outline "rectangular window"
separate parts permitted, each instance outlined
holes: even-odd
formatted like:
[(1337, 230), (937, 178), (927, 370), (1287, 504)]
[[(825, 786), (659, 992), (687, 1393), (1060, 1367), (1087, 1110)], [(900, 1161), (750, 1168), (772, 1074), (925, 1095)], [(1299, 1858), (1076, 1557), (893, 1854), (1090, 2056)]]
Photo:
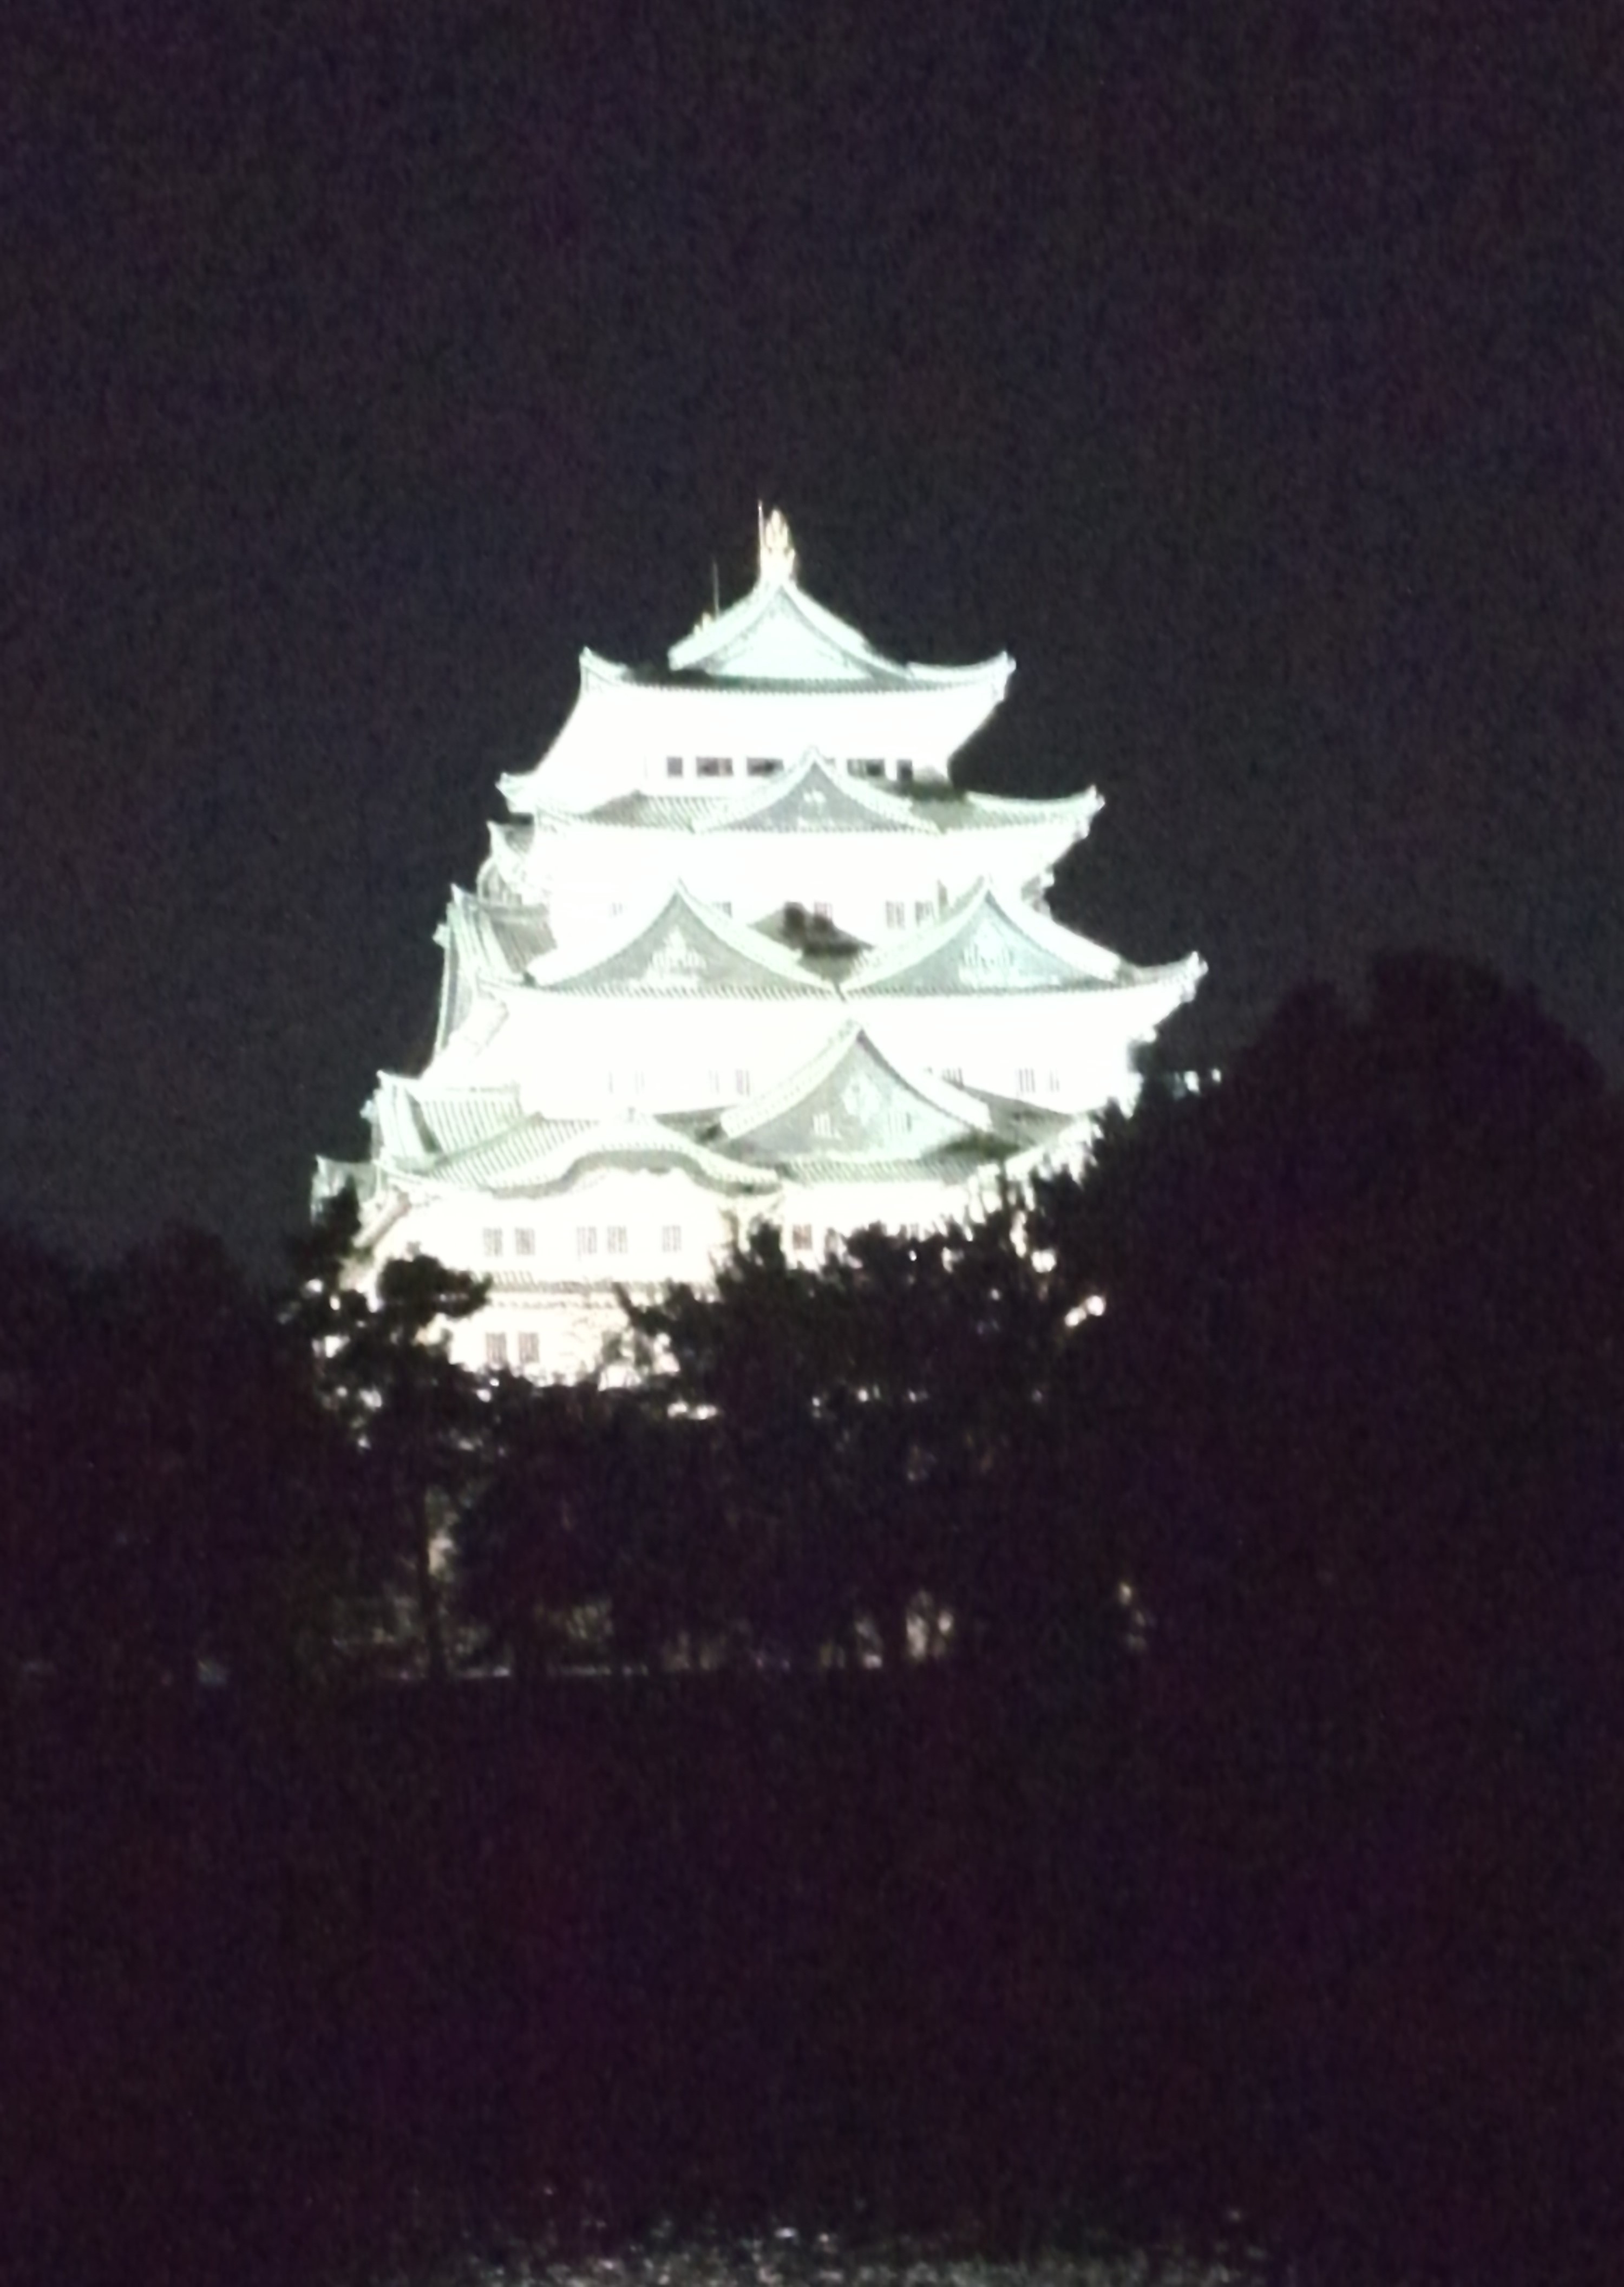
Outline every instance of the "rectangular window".
[(486, 1368), (499, 1372), (506, 1367), (508, 1361), (508, 1337), (502, 1331), (487, 1331), (485, 1336), (485, 1355)]
[(760, 756), (747, 758), (746, 766), (747, 774), (753, 777), (763, 778), (777, 774), (784, 769), (781, 758)]
[(646, 1076), (643, 1071), (635, 1071), (632, 1076), (632, 1093), (635, 1098), (640, 1098), (644, 1095), (646, 1087)]
[(914, 904), (914, 918), (917, 924), (927, 922), (934, 917), (935, 908), (934, 903), (928, 900), (916, 900)]
[(521, 1369), (534, 1369), (540, 1365), (540, 1334), (532, 1329), (519, 1332), (517, 1339), (517, 1357)]
[(702, 756), (697, 759), (696, 767), (697, 776), (705, 779), (720, 779), (733, 776), (733, 763), (731, 757)]
[(800, 1253), (810, 1253), (813, 1243), (813, 1227), (808, 1223), (798, 1223), (792, 1226), (791, 1241), (792, 1251)]
[(826, 1229), (824, 1234), (824, 1248), (826, 1255), (832, 1255), (840, 1252), (842, 1245), (840, 1234), (833, 1229)]
[(719, 900), (716, 905), (716, 910), (721, 914), (728, 917), (731, 917), (733, 910), (732, 902), (729, 900)]
[(679, 1254), (682, 1250), (682, 1226), (669, 1223), (662, 1226), (661, 1239), (661, 1251), (667, 1254)]
[(596, 1255), (598, 1233), (595, 1226), (581, 1226), (577, 1229), (576, 1239), (578, 1257), (588, 1257)]
[(883, 759), (854, 758), (848, 760), (847, 767), (849, 774), (858, 778), (870, 779), (883, 779), (886, 771)]
[(679, 756), (667, 756), (666, 763), (666, 772), (668, 778), (680, 779), (684, 775), (684, 766), (683, 758)]
[(482, 1234), (484, 1254), (487, 1259), (500, 1258), (503, 1253), (503, 1231), (499, 1228), (486, 1228)]
[(886, 925), (888, 929), (900, 930), (906, 926), (906, 906), (903, 901), (887, 899), (885, 909)]
[(606, 1232), (606, 1253), (612, 1255), (624, 1255), (628, 1252), (627, 1237), (627, 1228), (624, 1226), (608, 1226)]
[(1021, 1095), (1031, 1095), (1036, 1093), (1036, 1069), (1031, 1067), (1021, 1067), (1017, 1070), (1016, 1081), (1017, 1093)]
[(826, 1111), (815, 1112), (813, 1122), (814, 1136), (820, 1140), (827, 1140), (833, 1137), (833, 1124), (832, 1114)]
[(740, 1068), (735, 1071), (734, 1079), (736, 1095), (741, 1098), (749, 1096), (752, 1092), (752, 1073), (747, 1068)]
[(815, 901), (812, 909), (814, 914), (818, 920), (827, 922), (832, 921), (832, 905), (827, 901)]
[(914, 765), (911, 760), (899, 759), (895, 765), (895, 774), (898, 784), (911, 784), (914, 778)]
[(1058, 1071), (1051, 1069), (1047, 1076), (1048, 1093), (1052, 1096), (1058, 1096), (1061, 1091), (1061, 1077)]
[(712, 1068), (707, 1071), (706, 1078), (708, 1094), (713, 1099), (720, 1098), (721, 1092), (721, 1077), (719, 1069)]
[(942, 1069), (942, 1077), (951, 1084), (963, 1085), (963, 1068), (958, 1065), (950, 1065)]
[(514, 1251), (516, 1255), (530, 1257), (535, 1254), (535, 1232), (532, 1227), (519, 1227), (514, 1231)]

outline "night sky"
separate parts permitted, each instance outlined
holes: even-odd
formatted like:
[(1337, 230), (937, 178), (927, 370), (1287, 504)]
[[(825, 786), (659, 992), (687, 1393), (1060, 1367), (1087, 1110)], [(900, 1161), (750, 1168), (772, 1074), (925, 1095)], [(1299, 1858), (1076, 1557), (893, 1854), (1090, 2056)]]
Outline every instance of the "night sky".
[(501, 772), (534, 761), (568, 708), (579, 645), (646, 659), (752, 577), (758, 499), (786, 510), (810, 591), (902, 655), (958, 662), (1007, 647), (1019, 663), (1008, 702), (961, 766), (973, 784), (1042, 792), (1097, 782), (1108, 804), (1067, 887), (1067, 917), (1140, 961), (1202, 952), (1211, 975), (1179, 1044), (1219, 1061), (1310, 971), (1355, 980), (1374, 947), (1425, 942), (1474, 954), (1520, 980), (1624, 1077), (1624, 107), (1619, 21), (1535, 0), (1384, 5), (827, 0), (505, 5), (72, 4), (9, 10), (0, 37), (0, 1215), (99, 1257), (183, 1218), (216, 1228), (258, 1270), (303, 1212), (313, 1153), (353, 1151), (377, 1067), (417, 1068), (430, 1045), (446, 887), (474, 875)]

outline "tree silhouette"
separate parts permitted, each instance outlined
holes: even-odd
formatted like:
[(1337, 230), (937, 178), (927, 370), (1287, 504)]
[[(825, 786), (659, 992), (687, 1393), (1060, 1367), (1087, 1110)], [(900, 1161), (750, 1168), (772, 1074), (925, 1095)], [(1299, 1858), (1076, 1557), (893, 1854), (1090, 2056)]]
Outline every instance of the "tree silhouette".
[(1056, 1403), (1058, 1363), (1072, 1337), (1070, 1293), (1030, 1238), (1027, 1204), (1007, 1193), (975, 1221), (914, 1238), (862, 1231), (816, 1268), (790, 1264), (771, 1226), (754, 1231), (721, 1266), (713, 1290), (675, 1287), (631, 1317), (650, 1354), (666, 1358), (680, 1414), (714, 1420), (718, 1496), (731, 1519), (735, 1603), (761, 1642), (800, 1660), (830, 1645), (855, 1646), (873, 1628), (893, 1660), (904, 1657), (910, 1613), (923, 1601), (951, 1613), (961, 1651), (1030, 1663), (1047, 1637), (1075, 1657), (1120, 1634), (1106, 1555), (1091, 1536), (1072, 1474), (1071, 1439)]
[(406, 1256), (380, 1265), (367, 1291), (354, 1272), (359, 1214), (351, 1191), (342, 1191), (290, 1250), (294, 1285), (282, 1315), (314, 1357), (320, 1396), (363, 1460), (370, 1529), (362, 1535), (362, 1570), (371, 1585), (387, 1593), (405, 1581), (429, 1674), (443, 1681), (450, 1667), (442, 1570), (458, 1510), (488, 1464), (489, 1417), (479, 1383), (450, 1359), (445, 1337), (449, 1325), (480, 1310), (489, 1284), (426, 1256)]
[(1603, 2196), (1580, 2166), (1617, 2128), (1617, 1900), (1624, 1849), (1611, 1777), (1624, 1729), (1624, 1118), (1592, 1063), (1522, 995), (1462, 962), (1414, 954), (1376, 963), (1364, 1009), (1320, 987), (1296, 993), (1214, 1094), (1154, 1101), (1106, 1132), (1088, 1180), (1050, 1199), (1050, 1245), (1100, 1282), (1106, 1313), (1067, 1357), (1070, 1410), (1092, 1428), (1085, 1476), (1150, 1619), (1144, 1682), (1143, 1816), (1167, 1837), (1169, 1857), (1144, 1916), (1142, 1978), (1202, 2008), (1320, 2149), (1320, 2168), (1396, 2203), (1431, 2201), (1449, 2229), (1441, 2187), (1471, 2205), (1464, 2150), (1494, 2150), (1541, 2200)]

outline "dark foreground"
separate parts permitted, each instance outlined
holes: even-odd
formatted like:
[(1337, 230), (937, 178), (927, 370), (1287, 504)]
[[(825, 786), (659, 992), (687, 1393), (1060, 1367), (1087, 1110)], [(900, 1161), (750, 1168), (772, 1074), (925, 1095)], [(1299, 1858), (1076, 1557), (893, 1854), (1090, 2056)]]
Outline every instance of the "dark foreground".
[[(1582, 1948), (1541, 1892), (1557, 1854), (1583, 1850), (1552, 1800), (1405, 1809), (1349, 1803), (1344, 1855), (1264, 1874), (1262, 1844), (1148, 1800), (1131, 1763), (1070, 1713), (949, 1674), (558, 1685), (528, 1697), (502, 1684), (381, 1692), (272, 1737), (217, 1695), (179, 1712), (30, 1704), (16, 1721), (4, 1837), (3, 2175), (9, 2275), (76, 2281), (377, 2278), (414, 2246), (519, 2237), (829, 2228), (875, 2244), (915, 2236), (1005, 2258), (1116, 2231), (1128, 2244), (1267, 2243), (1326, 2279), (1607, 2277), (1619, 2123), (1605, 1909)], [(1468, 1911), (1459, 1851), (1499, 1832)]]

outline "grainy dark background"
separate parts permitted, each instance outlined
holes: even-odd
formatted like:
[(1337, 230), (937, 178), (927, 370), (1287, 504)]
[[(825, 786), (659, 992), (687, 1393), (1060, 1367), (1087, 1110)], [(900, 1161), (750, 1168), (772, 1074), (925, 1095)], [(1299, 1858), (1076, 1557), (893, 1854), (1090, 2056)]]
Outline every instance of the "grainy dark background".
[(1020, 677), (968, 768), (1005, 788), (1100, 784), (1110, 805), (1068, 890), (1070, 916), (1142, 960), (1201, 949), (1213, 970), (1189, 1049), (1219, 1056), (1309, 969), (1351, 977), (1379, 944), (1434, 941), (1522, 977), (1618, 1071), (1624, 1063), (1620, 751), (1620, 49), (1601, 11), (1496, 0), (1236, 0), (1236, 5), (710, 4), (172, 5), (92, 4), (6, 12), (0, 43), (0, 1214), (99, 1254), (179, 1215), (213, 1224), (257, 1268), (303, 1210), (311, 1154), (354, 1148), (373, 1073), (426, 1050), (444, 891), (477, 865), (498, 773), (539, 754), (572, 699), (577, 647), (649, 656), (749, 577), (758, 498), (785, 506), (814, 591), (904, 654), (958, 661), (1007, 645)]

